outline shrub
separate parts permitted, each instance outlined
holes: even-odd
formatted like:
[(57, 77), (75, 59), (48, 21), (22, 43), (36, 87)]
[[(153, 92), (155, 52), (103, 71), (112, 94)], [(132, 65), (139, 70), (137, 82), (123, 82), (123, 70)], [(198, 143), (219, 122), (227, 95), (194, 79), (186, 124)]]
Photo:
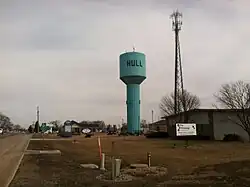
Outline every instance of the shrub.
[(123, 132), (119, 133), (119, 136), (126, 136), (130, 135), (126, 132)]
[(235, 134), (225, 134), (223, 140), (224, 141), (242, 141), (241, 137), (239, 135)]
[(178, 136), (172, 137), (172, 139), (177, 140), (210, 140), (212, 139), (208, 136), (202, 136), (198, 135), (196, 136)]
[(148, 138), (168, 138), (169, 136), (168, 132), (150, 132), (144, 135)]
[(90, 137), (94, 135), (89, 133), (85, 135), (85, 138), (92, 138)]

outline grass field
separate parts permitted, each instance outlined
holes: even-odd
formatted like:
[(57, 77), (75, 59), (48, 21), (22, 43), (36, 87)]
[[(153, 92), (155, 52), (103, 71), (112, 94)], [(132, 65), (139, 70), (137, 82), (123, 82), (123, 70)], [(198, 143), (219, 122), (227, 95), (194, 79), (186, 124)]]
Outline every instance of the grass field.
[[(147, 139), (144, 137), (127, 137), (101, 136), (102, 150), (107, 155), (106, 160), (106, 168), (110, 170), (110, 156), (113, 155), (122, 159), (122, 167), (124, 168), (133, 163), (146, 163), (147, 157), (147, 152), (151, 152), (152, 158), (151, 165), (162, 166), (168, 168), (168, 174), (164, 176), (144, 177), (138, 180), (116, 184), (100, 181), (95, 178), (100, 174), (100, 170), (94, 170), (84, 169), (80, 167), (80, 163), (93, 163), (99, 165), (99, 156), (97, 142), (97, 136), (90, 138), (85, 138), (81, 136), (76, 136), (74, 144), (72, 137), (67, 141), (54, 140), (52, 141), (41, 140), (31, 141), (28, 149), (58, 149), (62, 152), (61, 156), (57, 155), (26, 155), (10, 187), (24, 186), (27, 187), (35, 186), (37, 187), (44, 186), (48, 187), (53, 186), (63, 186), (68, 187), (79, 186), (131, 186), (171, 186), (187, 187), (190, 186), (216, 186), (220, 187), (227, 186), (250, 186), (250, 144), (200, 141), (189, 141), (189, 148), (185, 148), (185, 142), (162, 139)], [(172, 147), (176, 144), (175, 148)]]

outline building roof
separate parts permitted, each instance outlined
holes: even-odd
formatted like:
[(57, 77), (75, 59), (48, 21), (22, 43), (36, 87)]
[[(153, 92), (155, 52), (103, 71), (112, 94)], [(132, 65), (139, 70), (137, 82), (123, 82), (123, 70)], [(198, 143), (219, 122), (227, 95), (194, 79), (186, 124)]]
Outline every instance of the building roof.
[(86, 127), (94, 128), (98, 128), (102, 127), (102, 125), (106, 124), (102, 121), (83, 121), (77, 124), (82, 127), (83, 127), (87, 128)]
[(65, 121), (64, 125), (67, 124), (73, 125), (83, 128), (100, 128), (103, 124), (104, 126), (104, 122), (102, 121), (85, 121), (79, 122), (79, 123), (73, 120), (69, 121), (71, 120), (66, 120), (68, 121)]
[(157, 121), (150, 124), (151, 125), (161, 125), (166, 123), (165, 119), (163, 119), (158, 121)]
[[(193, 109), (186, 111), (187, 112), (185, 113), (190, 113), (205, 112), (240, 112), (243, 110), (241, 109)], [(176, 114), (175, 114), (167, 116), (162, 117), (162, 119), (166, 119), (174, 117), (179, 115), (183, 115), (185, 112), (181, 112), (182, 113)]]

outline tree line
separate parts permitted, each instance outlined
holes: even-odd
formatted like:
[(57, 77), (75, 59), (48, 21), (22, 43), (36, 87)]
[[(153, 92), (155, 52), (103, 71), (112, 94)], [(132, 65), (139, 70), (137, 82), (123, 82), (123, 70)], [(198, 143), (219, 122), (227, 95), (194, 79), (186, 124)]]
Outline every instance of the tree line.
[[(38, 133), (42, 131), (42, 127), (37, 120), (34, 125), (30, 125), (28, 128), (28, 131), (31, 133)], [(55, 131), (59, 131), (61, 122), (60, 120), (55, 120), (51, 121), (48, 123), (53, 125), (52, 129), (53, 133)]]
[(25, 130), (18, 124), (13, 124), (13, 123), (10, 118), (6, 115), (2, 113), (0, 113), (0, 128), (4, 129), (5, 130), (11, 131), (12, 130)]
[(2, 113), (0, 113), (0, 128), (6, 129), (7, 130), (11, 130), (12, 129), (14, 125), (11, 121), (9, 117)]
[[(247, 132), (250, 138), (250, 83), (241, 80), (237, 81), (223, 84), (215, 94), (213, 95), (216, 100), (217, 104), (214, 104), (214, 107), (224, 109), (230, 109), (235, 110), (237, 120), (229, 116), (228, 115), (228, 119), (233, 122)], [(196, 109), (200, 107), (201, 102), (198, 96), (189, 92), (186, 90), (184, 90), (183, 95), (178, 95), (177, 99), (179, 100), (179, 104), (178, 108), (180, 109), (179, 112), (184, 112), (184, 106), (186, 106), (186, 110)], [(159, 106), (161, 112), (163, 116), (168, 116), (174, 114), (174, 93), (170, 93), (162, 97)]]

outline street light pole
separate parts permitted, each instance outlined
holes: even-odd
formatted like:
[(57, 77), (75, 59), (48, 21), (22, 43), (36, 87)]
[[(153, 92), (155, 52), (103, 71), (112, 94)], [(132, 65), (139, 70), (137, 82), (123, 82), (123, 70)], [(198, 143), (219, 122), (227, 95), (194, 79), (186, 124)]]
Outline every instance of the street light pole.
[(153, 117), (154, 113), (154, 112), (152, 109), (152, 125), (154, 121)]

